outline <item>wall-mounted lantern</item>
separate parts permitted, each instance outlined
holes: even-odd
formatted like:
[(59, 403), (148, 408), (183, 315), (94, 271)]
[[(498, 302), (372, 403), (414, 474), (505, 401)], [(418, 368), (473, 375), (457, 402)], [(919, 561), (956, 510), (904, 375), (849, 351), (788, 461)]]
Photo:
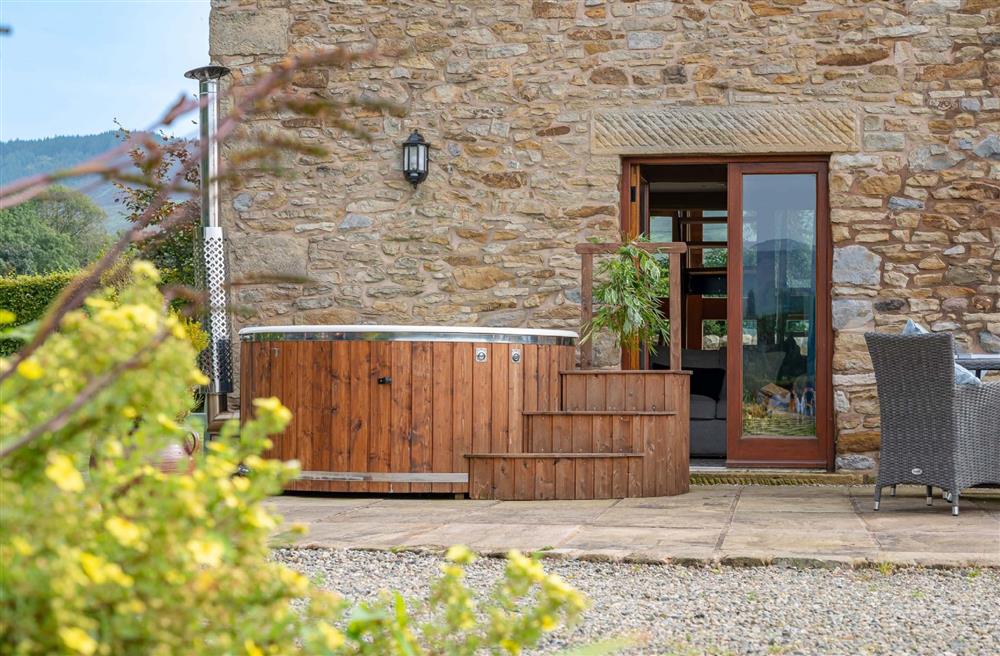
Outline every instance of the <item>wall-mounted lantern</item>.
[(426, 178), (428, 173), (430, 146), (415, 128), (410, 135), (402, 144), (402, 167), (405, 178), (415, 187)]

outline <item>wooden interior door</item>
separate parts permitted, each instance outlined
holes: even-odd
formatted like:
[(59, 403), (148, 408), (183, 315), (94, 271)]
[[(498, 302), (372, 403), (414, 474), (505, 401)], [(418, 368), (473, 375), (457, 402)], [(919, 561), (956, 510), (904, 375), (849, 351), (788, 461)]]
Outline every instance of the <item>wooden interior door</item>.
[(831, 263), (827, 179), (826, 162), (768, 162), (728, 164), (728, 247), (727, 466), (765, 466), (827, 468), (832, 467), (832, 339), (830, 317), (830, 269)]

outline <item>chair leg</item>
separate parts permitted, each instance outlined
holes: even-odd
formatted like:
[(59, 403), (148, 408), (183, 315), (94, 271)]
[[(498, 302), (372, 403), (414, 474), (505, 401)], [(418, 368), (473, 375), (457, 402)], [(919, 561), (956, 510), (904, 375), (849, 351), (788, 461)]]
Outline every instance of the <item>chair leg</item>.
[(959, 504), (960, 492), (957, 490), (952, 493), (952, 516), (959, 516)]
[(891, 487), (891, 495), (892, 497), (896, 497), (897, 489), (897, 485), (893, 484)]
[(878, 512), (880, 505), (880, 501), (882, 488), (880, 485), (876, 485), (874, 495), (874, 510)]
[(926, 489), (926, 505), (931, 507), (933, 500), (933, 486), (927, 484)]

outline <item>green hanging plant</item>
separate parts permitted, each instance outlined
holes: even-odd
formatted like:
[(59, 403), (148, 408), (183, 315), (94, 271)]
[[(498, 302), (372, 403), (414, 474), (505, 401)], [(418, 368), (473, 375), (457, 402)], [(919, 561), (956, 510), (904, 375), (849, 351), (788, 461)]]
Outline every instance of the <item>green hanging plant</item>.
[(594, 287), (593, 296), (596, 309), (590, 322), (583, 327), (582, 342), (592, 339), (596, 331), (606, 330), (614, 334), (616, 346), (634, 349), (644, 342), (650, 350), (655, 353), (654, 345), (662, 338), (665, 342), (669, 337), (669, 320), (660, 309), (661, 299), (669, 295), (669, 273), (655, 255), (641, 248), (639, 238), (624, 242), (612, 256), (599, 262), (596, 267), (599, 283)]

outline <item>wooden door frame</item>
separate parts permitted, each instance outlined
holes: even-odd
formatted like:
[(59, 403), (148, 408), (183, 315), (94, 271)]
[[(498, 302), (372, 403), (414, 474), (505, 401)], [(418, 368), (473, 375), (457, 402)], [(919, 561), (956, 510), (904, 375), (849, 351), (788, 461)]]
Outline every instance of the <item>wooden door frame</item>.
[(705, 298), (699, 295), (688, 295), (686, 299), (684, 320), (685, 326), (684, 343), (688, 348), (699, 350), (703, 349), (702, 323), (705, 320), (727, 320), (728, 306), (728, 299), (714, 298)]
[[(817, 251), (816, 274), (817, 370), (816, 387), (817, 409), (817, 448), (814, 458), (794, 458), (789, 438), (756, 438), (751, 454), (739, 440), (743, 422), (727, 420), (727, 467), (748, 467), (824, 468), (832, 472), (834, 466), (834, 454), (832, 362), (833, 336), (831, 315), (832, 235), (829, 213), (828, 167), (830, 154), (808, 153), (793, 155), (728, 155), (656, 156), (623, 157), (620, 180), (620, 228), (624, 237), (638, 236), (641, 220), (631, 194), (633, 169), (637, 175), (639, 165), (727, 164), (727, 213), (731, 220), (735, 208), (742, 209), (741, 184), (742, 164), (754, 164), (757, 172), (809, 172), (817, 175)], [(742, 271), (742, 235), (738, 234), (734, 244), (733, 226), (737, 223), (730, 220), (727, 274), (727, 385), (733, 388), (738, 381), (738, 396), (727, 389), (727, 417), (738, 419), (741, 415), (742, 379)], [(636, 354), (622, 352), (622, 364), (637, 362)], [(740, 348), (733, 349), (729, 340), (738, 340)]]
[(729, 166), (727, 179), (728, 207), (731, 216), (742, 216), (742, 178), (744, 174), (816, 174), (816, 180), (816, 411), (816, 439), (808, 445), (805, 440), (775, 436), (742, 437), (743, 358), (742, 352), (742, 221), (729, 223), (727, 355), (727, 417), (736, 419), (727, 423), (727, 466), (822, 468), (833, 469), (832, 397), (832, 332), (831, 309), (832, 237), (829, 219), (828, 172), (827, 162), (784, 162), (741, 162)]
[[(638, 235), (641, 222), (641, 209), (643, 205), (649, 210), (648, 185), (646, 185), (644, 198), (641, 189), (641, 177), (638, 163), (634, 166), (623, 163), (622, 174), (620, 178), (621, 212), (620, 223), (623, 243)], [(620, 351), (620, 369), (625, 370), (633, 370), (642, 368), (643, 360), (648, 364), (648, 360), (640, 350), (622, 347)]]
[(746, 163), (820, 163), (828, 166), (830, 154), (808, 153), (799, 155), (728, 155), (656, 156), (623, 156), (620, 179), (620, 229), (625, 237), (634, 237), (638, 235), (640, 221), (637, 213), (633, 211), (631, 196), (631, 173), (632, 165), (678, 165), (711, 164), (724, 165)]

